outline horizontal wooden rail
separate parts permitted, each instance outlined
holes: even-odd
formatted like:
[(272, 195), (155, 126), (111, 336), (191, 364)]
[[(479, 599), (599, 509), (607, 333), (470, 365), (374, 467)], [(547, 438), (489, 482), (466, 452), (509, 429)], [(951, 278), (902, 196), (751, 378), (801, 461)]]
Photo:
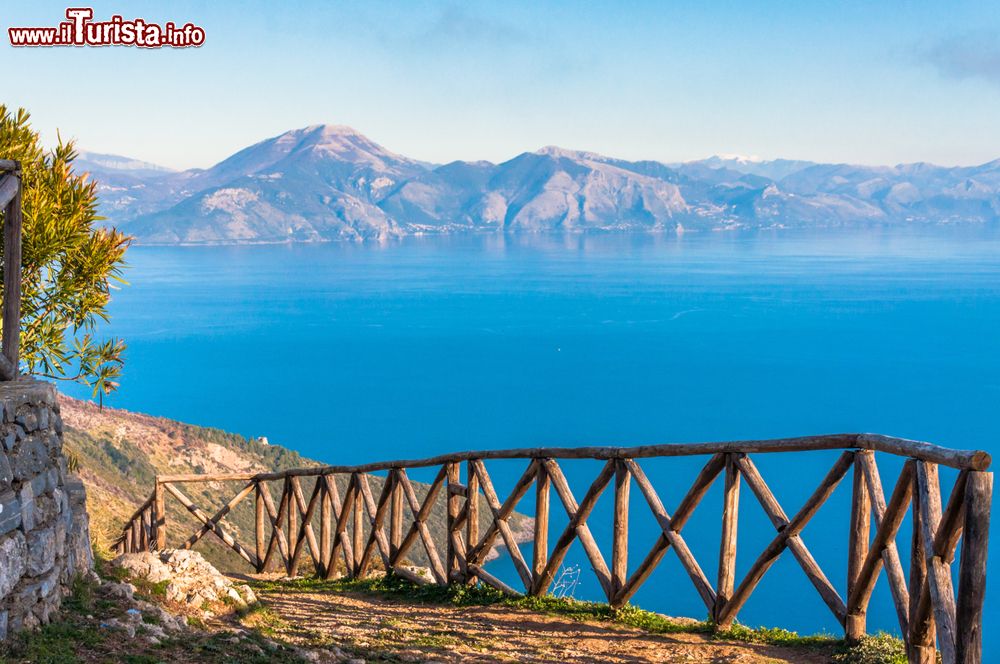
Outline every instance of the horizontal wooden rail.
[[(884, 569), (910, 662), (932, 664), (939, 652), (945, 664), (979, 663), (992, 481), (987, 452), (953, 450), (928, 443), (872, 434), (839, 434), (782, 439), (626, 447), (542, 448), (464, 452), (417, 460), (292, 469), (281, 472), (158, 476), (152, 495), (133, 513), (116, 544), (119, 553), (161, 549), (167, 547), (166, 499), (171, 496), (194, 518), (195, 526), (179, 546), (189, 549), (210, 533), (260, 573), (280, 565), (289, 577), (309, 565), (319, 577), (362, 577), (379, 568), (421, 584), (484, 583), (508, 594), (546, 595), (575, 541), (579, 543), (610, 606), (621, 607), (649, 580), (668, 551), (673, 550), (717, 628), (730, 626), (779, 557), (788, 550), (849, 640), (866, 634), (866, 616), (876, 582)], [(780, 452), (812, 452), (839, 449), (840, 455), (804, 503), (791, 513), (784, 509), (750, 455)], [(843, 483), (851, 492), (845, 574), (828, 577), (806, 544), (807, 526)], [(703, 566), (688, 546), (681, 531), (718, 477), (722, 476), (722, 523), (717, 567)], [(640, 462), (643, 458), (704, 455), (709, 458), (671, 516)], [(742, 487), (759, 503), (775, 529), (771, 539), (742, 577), (736, 572), (739, 510)], [(642, 559), (631, 556), (628, 533), (633, 501), (648, 507), (659, 528), (658, 540)], [(588, 527), (604, 492), (614, 492), (609, 560)], [(498, 494), (486, 462), (521, 459), (527, 465), (505, 498)], [(571, 458), (600, 461), (595, 478), (577, 494), (558, 463)], [(191, 483), (202, 483), (214, 493), (226, 482), (238, 483), (234, 494), (211, 511), (204, 511), (190, 497)], [(241, 533), (226, 523), (226, 517), (253, 495), (253, 542), (240, 542)], [(875, 459), (877, 452), (906, 458), (888, 501)], [(533, 495), (532, 556), (521, 553), (526, 534), (516, 532), (514, 521), (524, 497)], [(909, 580), (902, 570), (896, 538), (908, 511), (913, 525)], [(501, 551), (510, 557), (517, 580), (501, 579), (485, 567), (488, 557)], [(550, 545), (551, 493), (566, 512), (567, 523)], [(940, 465), (959, 469), (950, 497), (943, 502), (938, 475)], [(410, 481), (408, 469), (437, 468), (429, 486)], [(436, 538), (430, 526), (433, 517), (447, 526)], [(952, 565), (958, 563), (958, 594), (952, 584)], [(634, 482), (643, 500), (629, 500)], [(412, 564), (420, 556), (423, 573)]]
[(599, 460), (691, 456), (733, 453), (751, 454), (760, 453), (795, 452), (857, 448), (878, 451), (927, 461), (958, 469), (987, 470), (991, 464), (991, 454), (980, 450), (955, 450), (929, 443), (875, 434), (828, 434), (791, 438), (719, 442), (662, 444), (631, 447), (551, 447), (472, 451), (447, 454), (420, 459), (388, 461), (354, 465), (334, 465), (299, 468), (269, 473), (181, 474), (160, 476), (161, 481), (174, 483), (216, 481), (282, 480), (294, 476), (301, 477), (353, 473), (370, 473), (402, 468), (420, 468), (476, 460), (529, 459), (542, 458), (565, 459), (594, 459)]

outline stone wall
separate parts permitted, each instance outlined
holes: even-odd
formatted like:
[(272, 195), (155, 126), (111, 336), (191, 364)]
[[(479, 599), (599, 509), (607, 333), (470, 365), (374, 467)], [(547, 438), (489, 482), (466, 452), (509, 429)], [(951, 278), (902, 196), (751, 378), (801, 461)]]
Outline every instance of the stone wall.
[(76, 573), (85, 573), (93, 566), (83, 483), (67, 473), (67, 461), (62, 452), (63, 430), (55, 388), (51, 384), (27, 378), (0, 383), (0, 522), (0, 640), (6, 639), (8, 634), (47, 623)]

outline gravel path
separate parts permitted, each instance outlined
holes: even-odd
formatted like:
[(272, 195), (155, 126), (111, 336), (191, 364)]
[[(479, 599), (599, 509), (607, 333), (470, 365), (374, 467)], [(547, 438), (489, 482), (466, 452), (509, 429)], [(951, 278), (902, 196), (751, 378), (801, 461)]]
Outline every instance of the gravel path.
[(366, 656), (369, 661), (458, 662), (592, 662), (596, 663), (683, 662), (743, 663), (788, 662), (811, 664), (830, 661), (828, 656), (814, 650), (786, 648), (711, 640), (700, 634), (651, 634), (636, 629), (603, 623), (588, 623), (501, 606), (461, 607), (406, 603), (392, 599), (328, 592), (284, 590), (263, 595), (267, 605), (295, 627), (318, 633), (340, 647)]

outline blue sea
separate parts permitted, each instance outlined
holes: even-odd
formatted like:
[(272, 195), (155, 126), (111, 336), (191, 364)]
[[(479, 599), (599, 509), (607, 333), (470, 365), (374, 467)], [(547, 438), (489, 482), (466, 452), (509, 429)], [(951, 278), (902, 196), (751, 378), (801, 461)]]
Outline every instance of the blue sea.
[[(482, 448), (635, 444), (776, 437), (833, 432), (878, 432), (997, 453), (1000, 424), (1000, 233), (983, 228), (758, 233), (754, 234), (472, 236), (410, 239), (393, 243), (184, 248), (135, 247), (128, 252), (130, 285), (114, 295), (110, 332), (128, 341), (126, 376), (108, 404), (268, 439), (329, 463), (354, 463)], [(836, 633), (840, 628), (787, 551), (740, 614), (741, 622)], [(845, 595), (850, 474), (802, 536), (832, 582)], [(835, 460), (836, 452), (756, 456), (755, 460), (788, 514), (794, 514)], [(667, 614), (705, 617), (705, 608), (672, 551), (632, 602)], [(713, 584), (718, 566), (721, 480), (683, 530), (689, 544)], [(775, 532), (746, 485), (742, 491), (737, 579), (747, 570)], [(643, 461), (669, 512), (673, 510), (706, 458)], [(659, 533), (638, 489), (633, 486), (630, 570), (640, 562)], [(869, 628), (899, 631), (884, 578), (871, 601)], [(612, 491), (607, 491), (589, 522), (610, 563)], [(566, 563), (583, 569), (575, 596), (596, 599), (601, 592), (577, 543)], [(572, 462), (564, 467), (579, 500), (600, 468), (599, 462)], [(522, 461), (490, 464), (501, 500), (524, 468)], [(1000, 585), (991, 579), (987, 603), (987, 650), (1000, 646), (988, 629), (1000, 618)], [(888, 494), (901, 462), (885, 457), (879, 461)], [(567, 519), (553, 494), (553, 543)], [(909, 523), (897, 538), (908, 570)], [(517, 575), (501, 560), (493, 568), (512, 582)], [(943, 489), (949, 491), (955, 473), (942, 468)]]

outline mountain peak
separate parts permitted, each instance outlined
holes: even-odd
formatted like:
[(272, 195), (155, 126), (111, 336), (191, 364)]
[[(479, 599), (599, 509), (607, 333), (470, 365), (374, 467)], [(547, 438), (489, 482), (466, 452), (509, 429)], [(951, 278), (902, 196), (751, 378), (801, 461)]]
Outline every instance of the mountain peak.
[(314, 124), (308, 126), (289, 130), (280, 134), (272, 139), (275, 143), (282, 144), (292, 143), (296, 144), (308, 141), (313, 144), (320, 144), (326, 142), (334, 142), (346, 140), (367, 139), (358, 131), (348, 125), (324, 124)]
[(317, 124), (286, 132), (274, 139), (275, 145), (284, 146), (292, 152), (308, 152), (322, 158), (331, 158), (356, 162), (361, 161), (380, 164), (384, 167), (385, 162), (412, 163), (409, 159), (390, 151), (350, 126), (331, 124)]
[(758, 164), (765, 163), (765, 160), (756, 155), (745, 155), (733, 153), (720, 153), (709, 158), (705, 161), (711, 161), (713, 160), (725, 162), (734, 162), (738, 164)]
[(568, 149), (553, 145), (549, 145), (541, 148), (535, 152), (535, 154), (560, 158), (566, 158), (576, 160), (605, 161), (608, 159), (602, 155), (592, 152)]
[(362, 134), (354, 128), (347, 125), (321, 123), (307, 126), (301, 130), (304, 133), (314, 133), (318, 132), (327, 136), (361, 136)]

